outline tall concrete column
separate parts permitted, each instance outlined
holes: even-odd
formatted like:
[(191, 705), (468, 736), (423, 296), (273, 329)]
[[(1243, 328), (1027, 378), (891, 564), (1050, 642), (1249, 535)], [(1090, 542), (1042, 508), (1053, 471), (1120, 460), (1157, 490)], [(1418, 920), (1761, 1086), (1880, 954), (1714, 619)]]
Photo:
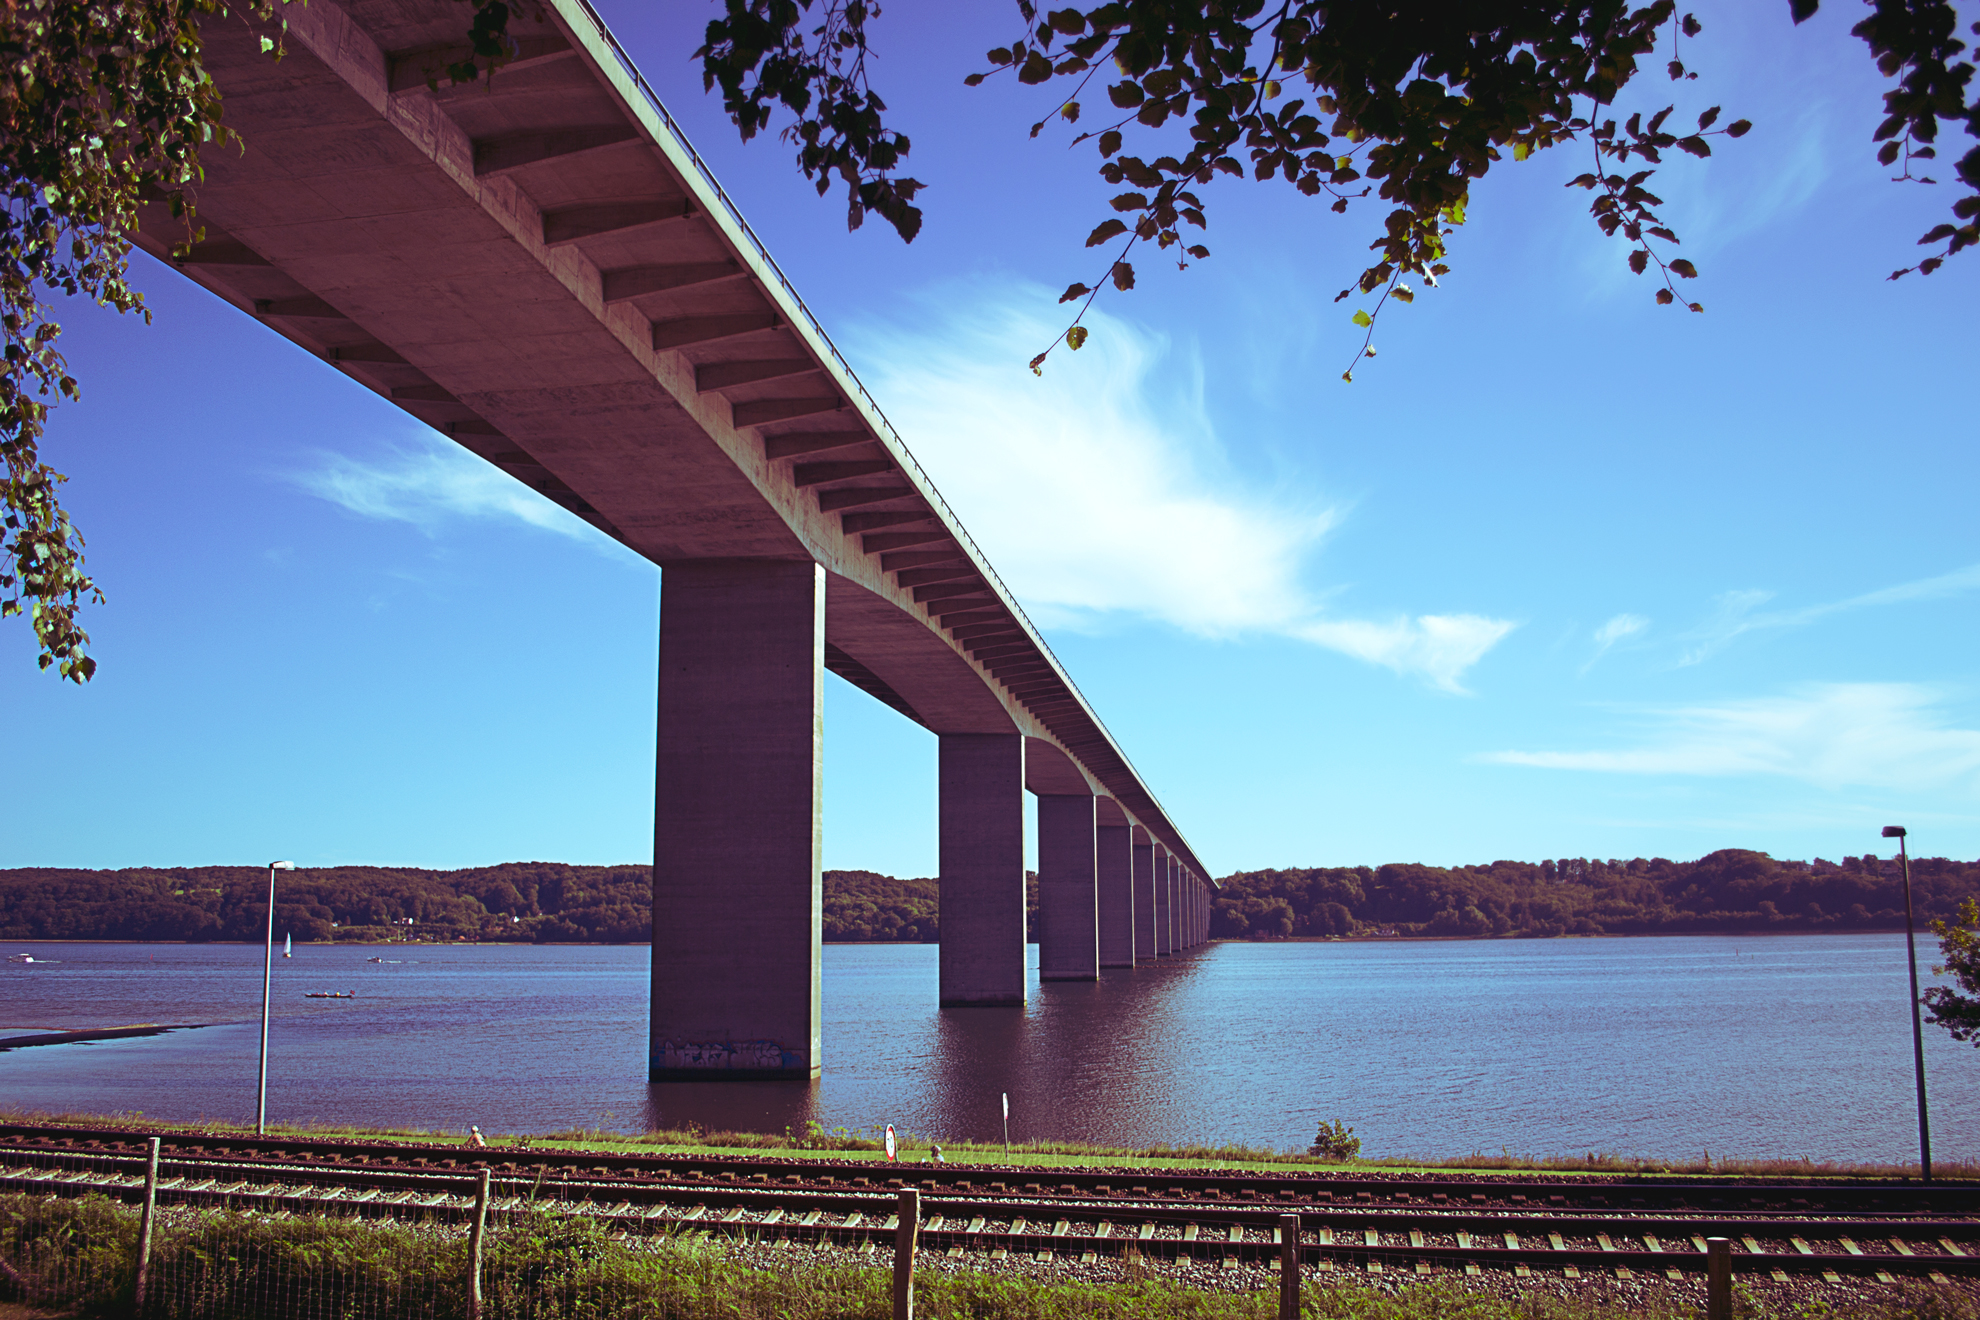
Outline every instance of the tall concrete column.
[(1096, 798), (1090, 794), (1072, 795), (1040, 794), (1037, 801), (1040, 908), (1039, 957), (1040, 981), (1097, 980), (1099, 968), (1099, 914), (1096, 832)]
[(1136, 939), (1131, 826), (1097, 826), (1096, 835), (1099, 899), (1099, 959), (1101, 967), (1134, 967), (1136, 960)]
[(939, 738), (939, 843), (940, 1003), (944, 1006), (1021, 1006), (1025, 1001), (1026, 906), (1023, 832), (1025, 768), (1023, 736), (1015, 734), (942, 734)]
[(817, 1078), (821, 1060), (821, 926), (820, 829), (824, 576), (817, 564), (786, 561), (708, 561), (665, 568), (661, 605), (649, 1057), (650, 1081)]
[(1182, 877), (1182, 860), (1171, 852), (1168, 856), (1168, 880), (1162, 892), (1162, 938), (1168, 941), (1168, 952), (1179, 955), (1183, 948), (1176, 929), (1176, 891), (1183, 888), (1177, 883)]
[(1170, 879), (1175, 859), (1159, 843), (1154, 849), (1153, 870), (1153, 882), (1155, 905), (1155, 951), (1160, 956), (1172, 956), (1175, 952), (1171, 922), (1172, 890)]
[(1136, 842), (1132, 849), (1135, 947), (1137, 961), (1152, 961), (1157, 957), (1154, 870), (1159, 845)]

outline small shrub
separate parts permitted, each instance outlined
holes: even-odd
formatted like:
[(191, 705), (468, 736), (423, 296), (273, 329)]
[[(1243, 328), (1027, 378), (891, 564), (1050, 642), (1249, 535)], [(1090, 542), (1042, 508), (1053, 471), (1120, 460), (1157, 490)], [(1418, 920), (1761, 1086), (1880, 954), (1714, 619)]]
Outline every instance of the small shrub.
[(1351, 1128), (1337, 1120), (1329, 1122), (1324, 1120), (1320, 1123), (1314, 1144), (1309, 1148), (1309, 1154), (1333, 1161), (1345, 1162), (1358, 1158), (1362, 1144)]

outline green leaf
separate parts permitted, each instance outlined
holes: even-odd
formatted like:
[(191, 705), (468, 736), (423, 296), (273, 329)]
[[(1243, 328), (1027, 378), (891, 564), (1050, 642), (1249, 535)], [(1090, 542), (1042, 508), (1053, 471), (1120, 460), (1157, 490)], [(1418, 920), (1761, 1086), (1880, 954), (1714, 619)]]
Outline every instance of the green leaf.
[(1364, 329), (1371, 327), (1374, 319), (1364, 310), (1357, 310), (1351, 319), (1353, 324)]
[(1086, 327), (1078, 325), (1074, 325), (1067, 330), (1065, 338), (1067, 344), (1070, 349), (1076, 351), (1082, 348), (1088, 337), (1089, 333)]

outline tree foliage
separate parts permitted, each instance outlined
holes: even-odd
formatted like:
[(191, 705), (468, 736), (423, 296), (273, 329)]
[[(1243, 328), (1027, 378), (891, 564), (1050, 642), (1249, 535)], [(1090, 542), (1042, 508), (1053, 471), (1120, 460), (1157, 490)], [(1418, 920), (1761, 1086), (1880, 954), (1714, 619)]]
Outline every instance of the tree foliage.
[[(28, 613), (40, 648), (39, 664), (79, 683), (96, 669), (76, 610), (103, 597), (84, 569), (84, 542), (56, 495), (65, 479), (38, 452), (52, 397), (75, 399), (79, 390), (62, 357), (52, 299), (78, 296), (149, 319), (141, 295), (128, 281), (127, 260), (141, 200), (163, 198), (192, 225), (183, 189), (198, 179), (200, 149), (233, 140), (221, 118), (220, 94), (201, 66), (200, 22), (228, 12), (220, 0), (16, 0), (0, 7), (0, 168), (6, 172), (0, 214), (0, 510), (0, 617)], [(238, 9), (265, 19), (273, 16), (273, 0), (249, 0)]]
[(1935, 974), (1953, 976), (1957, 987), (1935, 986), (1925, 991), (1920, 1000), (1928, 1008), (1929, 1020), (1945, 1027), (1956, 1041), (1971, 1041), (1980, 1049), (1980, 902), (1968, 896), (1951, 920), (1933, 919), (1931, 928), (1940, 938), (1943, 964), (1934, 967)]
[[(1807, 862), (1776, 860), (1761, 852), (1730, 848), (1693, 861), (1564, 858), (1533, 863), (1509, 861), (1445, 868), (1413, 864), (1246, 872), (1229, 877), (1213, 902), (1211, 934), (1218, 938), (1359, 936), (1383, 933), (1422, 937), (1524, 937), (1741, 932), (1809, 933), (1903, 928), (1902, 879), (1893, 863), (1865, 856)], [(1913, 859), (1914, 898), (1921, 913), (1951, 916), (1963, 897), (1980, 889), (1980, 864), (1938, 859)]]
[[(1205, 192), (1219, 176), (1280, 181), (1340, 212), (1371, 196), (1388, 208), (1370, 248), (1376, 257), (1338, 297), (1374, 297), (1351, 318), (1370, 335), (1386, 302), (1414, 300), (1413, 278), (1432, 286), (1449, 268), (1448, 238), (1465, 219), (1472, 185), (1500, 161), (1574, 143), (1589, 151), (1590, 168), (1569, 184), (1591, 192), (1590, 215), (1606, 235), (1623, 238), (1632, 272), (1658, 271), (1657, 302), (1704, 310), (1678, 283), (1697, 277), (1647, 185), (1667, 151), (1711, 156), (1713, 137), (1739, 138), (1751, 125), (1737, 118), (1721, 128), (1716, 105), (1682, 128), (1670, 126), (1674, 105), (1619, 109), (1620, 98), (1638, 74), (1659, 63), (1670, 81), (1696, 81), (1685, 54), (1703, 27), (1669, 0), (1633, 7), (1615, 0), (1481, 0), (1461, 6), (1348, 6), (1316, 0), (1110, 0), (1095, 7), (1051, 9), (1016, 0), (1022, 27), (967, 84), (998, 76), (1067, 88), (1031, 135), (1060, 120), (1097, 149), (1101, 178), (1119, 189), (1085, 245), (1111, 246), (1097, 279), (1070, 284), (1060, 300), (1081, 302), (1064, 342), (1076, 350), (1087, 338), (1080, 320), (1101, 287), (1134, 288), (1133, 248), (1149, 242), (1182, 265), (1208, 256)], [(698, 55), (746, 139), (766, 126), (779, 102), (794, 116), (784, 135), (802, 144), (799, 166), (813, 176), (827, 163), (859, 187), (883, 196), (908, 139), (885, 128), (867, 76), (867, 22), (880, 12), (859, 0), (820, 0), (814, 29), (811, 0), (729, 0)], [(1879, 163), (1904, 162), (1900, 178), (1931, 181), (1910, 166), (1933, 158), (1940, 120), (1961, 124), (1980, 139), (1980, 100), (1968, 101), (1971, 74), (1953, 0), (1866, 0), (1872, 13), (1854, 28), (1891, 84), (1877, 136)], [(1920, 242), (1944, 248), (1903, 271), (1930, 273), (1980, 235), (1980, 146), (1955, 166), (1966, 193)], [(1794, 23), (1812, 16), (1820, 0), (1789, 0)], [(911, 240), (922, 219), (913, 208), (900, 233)], [(858, 87), (860, 116), (849, 116), (847, 87)]]

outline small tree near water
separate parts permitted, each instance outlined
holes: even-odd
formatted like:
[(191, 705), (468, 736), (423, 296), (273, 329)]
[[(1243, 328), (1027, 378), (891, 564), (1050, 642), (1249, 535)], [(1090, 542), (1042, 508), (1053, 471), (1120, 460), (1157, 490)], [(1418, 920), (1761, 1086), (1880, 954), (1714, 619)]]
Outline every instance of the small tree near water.
[(1947, 1028), (1956, 1041), (1972, 1041), (1980, 1049), (1980, 902), (1969, 896), (1958, 909), (1954, 923), (1934, 919), (1931, 929), (1940, 937), (1943, 965), (1933, 967), (1936, 975), (1952, 975), (1958, 987), (1934, 986), (1920, 996), (1932, 1022)]
[(1345, 1162), (1357, 1158), (1360, 1152), (1361, 1142), (1352, 1129), (1339, 1121), (1324, 1121), (1320, 1123), (1314, 1144), (1308, 1149), (1310, 1154), (1329, 1160)]

